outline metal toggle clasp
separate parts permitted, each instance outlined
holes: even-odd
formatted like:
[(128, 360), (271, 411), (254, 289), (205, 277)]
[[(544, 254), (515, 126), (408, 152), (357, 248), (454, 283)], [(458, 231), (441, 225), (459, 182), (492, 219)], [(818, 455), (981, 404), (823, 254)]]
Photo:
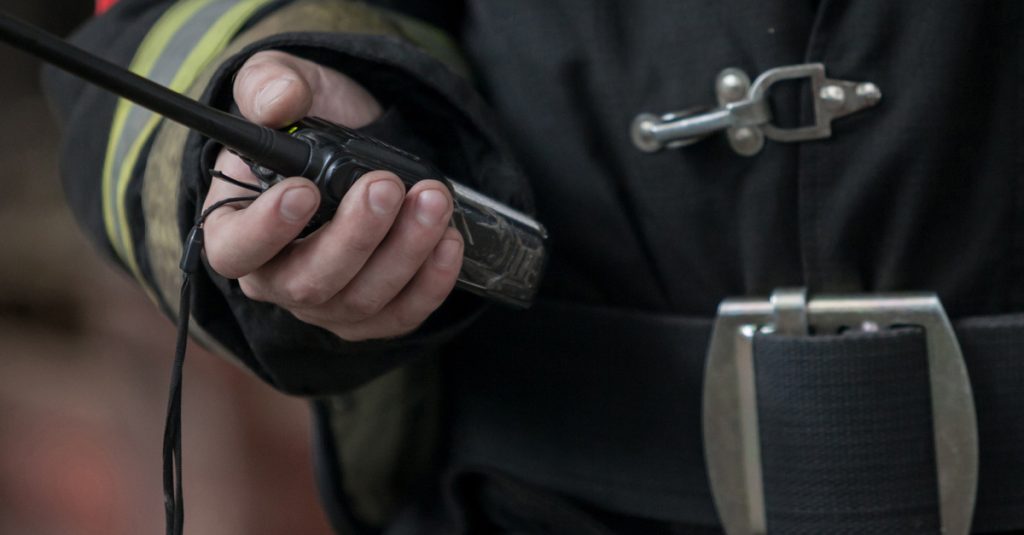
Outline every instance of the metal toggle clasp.
[[(825, 66), (821, 62), (773, 68), (763, 73), (751, 84), (748, 75), (738, 68), (727, 68), (718, 74), (715, 85), (718, 107), (713, 109), (693, 109), (659, 115), (643, 113), (635, 118), (630, 129), (634, 146), (645, 152), (654, 152), (666, 148), (676, 148), (692, 144), (720, 131), (726, 131), (731, 147), (738, 153), (747, 157), (756, 154), (763, 148), (765, 138), (786, 143), (831, 137), (831, 120), (874, 106), (882, 98), (879, 88), (871, 82), (857, 82), (825, 78)], [(815, 122), (811, 125), (793, 128), (782, 128), (772, 123), (773, 118), (767, 96), (772, 86), (780, 81), (808, 78), (811, 84)]]

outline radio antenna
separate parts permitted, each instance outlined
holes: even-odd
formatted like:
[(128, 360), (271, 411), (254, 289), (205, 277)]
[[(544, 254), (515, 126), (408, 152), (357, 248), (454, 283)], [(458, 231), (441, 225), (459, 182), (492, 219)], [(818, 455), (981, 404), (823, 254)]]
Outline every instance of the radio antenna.
[(31, 54), (68, 72), (114, 93), (167, 118), (199, 132), (223, 144), (243, 156), (285, 176), (301, 176), (310, 162), (311, 149), (307, 143), (272, 129), (260, 126), (193, 100), (108, 61), (97, 57), (41, 29), (37, 28), (6, 13), (0, 11), (0, 40)]

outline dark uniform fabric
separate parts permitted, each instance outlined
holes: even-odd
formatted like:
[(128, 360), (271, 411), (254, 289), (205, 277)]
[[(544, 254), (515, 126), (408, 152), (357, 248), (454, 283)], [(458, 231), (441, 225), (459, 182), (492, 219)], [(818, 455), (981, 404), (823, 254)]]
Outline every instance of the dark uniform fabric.
[[(541, 220), (549, 226), (553, 259), (545, 281), (545, 294), (560, 301), (709, 317), (721, 299), (730, 295), (765, 295), (778, 286), (805, 285), (813, 292), (936, 291), (952, 317), (1020, 311), (1023, 276), (1021, 246), (1024, 193), (1016, 131), (1024, 113), (1021, 88), (1024, 46), (1019, 28), (1024, 6), (1011, 2), (535, 2), (470, 2), (462, 42), (532, 181)], [(669, 463), (675, 482), (690, 482), (651, 492), (642, 487), (663, 481), (643, 465), (665, 448), (687, 459), (700, 454), (700, 437), (685, 438), (652, 413), (659, 406), (680, 422), (698, 423), (700, 368), (684, 369), (685, 359), (657, 364), (635, 354), (657, 349), (636, 332), (621, 334), (623, 342), (575, 342), (556, 336), (502, 336), (496, 359), (462, 359), (449, 374), (459, 395), (453, 413), (474, 427), (454, 436), (474, 461), (510, 440), (526, 452), (518, 461), (501, 456), (500, 465), (627, 515), (660, 517), (686, 523), (714, 523), (699, 473), (691, 480), (685, 463)], [(628, 142), (629, 123), (639, 111), (661, 112), (714, 104), (713, 79), (723, 67), (740, 67), (753, 76), (769, 68), (804, 62), (823, 62), (830, 77), (875, 82), (885, 96), (879, 106), (833, 123), (832, 139), (796, 144), (769, 143), (755, 158), (737, 157), (720, 136), (690, 147), (648, 156)], [(888, 451), (913, 456), (918, 504), (932, 504), (902, 518), (919, 530), (936, 527), (927, 441), (924, 452), (887, 443)], [(561, 419), (599, 418), (598, 413), (620, 426), (610, 434), (642, 432), (640, 437), (561, 437), (535, 443), (532, 437), (557, 435)], [(805, 88), (792, 87), (772, 98), (776, 122), (784, 126), (811, 123), (811, 104)], [(975, 524), (990, 529), (1019, 528), (1021, 519), (1008, 520), (997, 500), (981, 507)], [(991, 440), (983, 442), (982, 493), (1016, 494), (1011, 486), (994, 485), (1003, 464), (986, 462)], [(871, 413), (889, 423), (918, 414), (926, 403)], [(480, 398), (505, 404), (497, 423), (488, 426)], [(561, 463), (545, 450), (568, 443), (576, 447)], [(653, 366), (667, 378), (659, 383), (629, 367)], [(580, 339), (615, 324), (608, 318), (581, 331)], [(514, 314), (480, 324), (504, 330)], [(917, 420), (916, 438), (929, 438), (930, 422)], [(786, 509), (790, 496), (775, 494), (768, 504)], [(589, 469), (579, 482), (566, 472), (578, 464)], [(788, 470), (791, 466), (769, 458), (765, 469)], [(563, 310), (547, 316), (555, 323), (574, 316)], [(866, 532), (875, 520), (868, 520), (844, 532)], [(652, 494), (672, 498), (673, 505), (656, 506)], [(787, 517), (769, 517), (770, 526), (785, 528)], [(838, 511), (864, 512), (848, 499)], [(788, 452), (805, 463), (815, 460), (798, 450)], [(871, 486), (865, 477), (843, 493)], [(875, 500), (900, 495), (883, 492), (880, 480)], [(476, 335), (477, 347), (499, 334)], [(832, 378), (851, 379), (838, 366)], [(612, 415), (633, 409), (633, 420)], [(920, 382), (905, 387), (920, 397)], [(481, 382), (503, 394), (488, 396)], [(982, 435), (997, 438), (1001, 425)], [(821, 494), (803, 486), (804, 497)], [(599, 460), (601, 449), (617, 454)], [(572, 345), (601, 353), (575, 352)], [(660, 398), (645, 405), (645, 394)]]
[[(201, 322), (258, 374), (279, 388), (308, 395), (338, 394), (418, 352), (444, 353), (447, 449), (433, 476), (399, 517), (391, 532), (630, 533), (694, 533), (717, 528), (702, 470), (699, 429), (663, 431), (666, 416), (697, 419), (707, 320), (723, 297), (766, 294), (780, 286), (807, 286), (813, 292), (935, 291), (953, 318), (1010, 313), (1024, 309), (1024, 182), (1019, 130), (1024, 121), (1024, 4), (1014, 0), (966, 1), (632, 1), (546, 0), (445, 2), (425, 11), (424, 3), (392, 1), (378, 3), (429, 19), (455, 35), (469, 61), (480, 98), (413, 48), (362, 36), (292, 36), (257, 46), (281, 46), (349, 72), (391, 103), (404, 103), (403, 116), (414, 131), (441, 117), (458, 118), (460, 151), (435, 144), (441, 163), (459, 167), (482, 190), (519, 206), (529, 206), (531, 190), (538, 217), (549, 229), (551, 257), (537, 310), (522, 312), (492, 310), (453, 343), (439, 349), (475, 313), (477, 304), (465, 303), (437, 327), (438, 337), (371, 346), (347, 345), (268, 307), (247, 305), (232, 284), (211, 276)], [(832, 78), (874, 82), (884, 94), (878, 107), (838, 120), (829, 139), (792, 145), (768, 141), (761, 154), (738, 157), (719, 135), (688, 148), (644, 155), (629, 142), (629, 124), (638, 112), (664, 112), (714, 104), (714, 77), (725, 67), (740, 67), (753, 77), (771, 67), (821, 61)], [(69, 198), (86, 227), (101, 236), (97, 192), (103, 149), (90, 139), (109, 125), (114, 99), (76, 83), (53, 92), (69, 126), (65, 161)], [(80, 34), (79, 40), (122, 61), (166, 3), (127, 1)], [(776, 124), (792, 126), (813, 121), (808, 88), (794, 82), (771, 95)], [(667, 472), (652, 460), (674, 453), (688, 461), (670, 469), (672, 488), (658, 487), (652, 475)], [(227, 68), (207, 94), (222, 107), (231, 75)], [(1024, 518), (1003, 510), (993, 527), (1006, 530), (1024, 528)], [(591, 423), (575, 443), (559, 433), (582, 420)], [(197, 164), (184, 162), (189, 187), (201, 194)], [(291, 343), (303, 344), (304, 364), (288, 357)], [(102, 41), (111, 30), (122, 36), (117, 46)], [(517, 185), (515, 159), (530, 182)], [(934, 510), (919, 525), (934, 528)], [(197, 160), (202, 139), (189, 141)], [(184, 203), (182, 226), (195, 206)], [(664, 360), (673, 348), (686, 358)]]
[[(553, 262), (546, 278), (547, 293), (563, 299), (677, 313), (710, 315), (725, 295), (766, 294), (779, 285), (807, 285), (813, 291), (874, 291), (916, 289), (937, 291), (952, 316), (1019, 310), (1022, 305), (1022, 189), (1018, 146), (1021, 105), (1021, 4), (1010, 1), (972, 2), (766, 2), (757, 0), (716, 2), (603, 2), (538, 0), (512, 3), (472, 2), (463, 39), (486, 93), (500, 112), (534, 185), (540, 216), (552, 233)], [(639, 111), (662, 112), (714, 104), (713, 83), (718, 71), (734, 65), (754, 76), (770, 67), (822, 61), (831, 77), (875, 82), (884, 94), (880, 106), (834, 123), (832, 139), (798, 144), (767, 143), (763, 152), (752, 158), (737, 157), (721, 136), (689, 148), (648, 155), (637, 151), (628, 140), (630, 122)], [(805, 92), (793, 91), (774, 99), (774, 112), (781, 124), (810, 123), (811, 103)]]

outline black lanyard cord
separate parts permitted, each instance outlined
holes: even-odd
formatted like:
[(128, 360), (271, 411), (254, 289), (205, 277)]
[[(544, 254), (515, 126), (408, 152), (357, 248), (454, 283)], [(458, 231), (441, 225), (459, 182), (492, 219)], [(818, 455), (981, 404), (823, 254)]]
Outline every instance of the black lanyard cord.
[(211, 212), (228, 204), (255, 200), (257, 196), (229, 198), (216, 202), (202, 212), (186, 240), (180, 265), (184, 274), (181, 288), (178, 314), (176, 347), (170, 382), (170, 387), (163, 440), (163, 482), (166, 528), (167, 535), (183, 535), (184, 510), (182, 480), (181, 401), (183, 368), (188, 339), (189, 324), (193, 294), (192, 277), (201, 268), (201, 254), (203, 247), (203, 224)]
[(188, 325), (192, 298), (191, 274), (185, 273), (181, 289), (176, 348), (172, 369), (169, 395), (163, 442), (163, 479), (166, 522), (166, 533), (180, 535), (183, 531), (183, 519), (184, 515), (182, 481), (181, 446), (181, 399), (182, 373), (188, 337)]

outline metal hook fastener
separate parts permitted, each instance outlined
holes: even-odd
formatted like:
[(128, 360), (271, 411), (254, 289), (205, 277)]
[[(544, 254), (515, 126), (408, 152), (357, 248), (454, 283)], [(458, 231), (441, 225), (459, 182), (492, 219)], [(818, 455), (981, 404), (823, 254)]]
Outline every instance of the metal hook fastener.
[[(631, 136), (635, 147), (646, 152), (655, 152), (665, 148), (676, 148), (692, 144), (720, 131), (725, 131), (733, 149), (741, 155), (750, 156), (758, 153), (763, 146), (765, 138), (783, 142), (795, 142), (831, 137), (831, 120), (877, 105), (882, 96), (879, 88), (871, 82), (857, 82), (825, 78), (825, 66), (821, 62), (773, 68), (763, 73), (751, 84), (747, 75), (741, 69), (729, 68), (718, 74), (715, 85), (718, 107), (713, 109), (692, 109), (658, 115), (643, 113), (635, 118), (631, 127)], [(793, 128), (782, 128), (772, 123), (773, 118), (767, 97), (773, 85), (783, 80), (810, 79), (815, 123), (811, 125)]]

